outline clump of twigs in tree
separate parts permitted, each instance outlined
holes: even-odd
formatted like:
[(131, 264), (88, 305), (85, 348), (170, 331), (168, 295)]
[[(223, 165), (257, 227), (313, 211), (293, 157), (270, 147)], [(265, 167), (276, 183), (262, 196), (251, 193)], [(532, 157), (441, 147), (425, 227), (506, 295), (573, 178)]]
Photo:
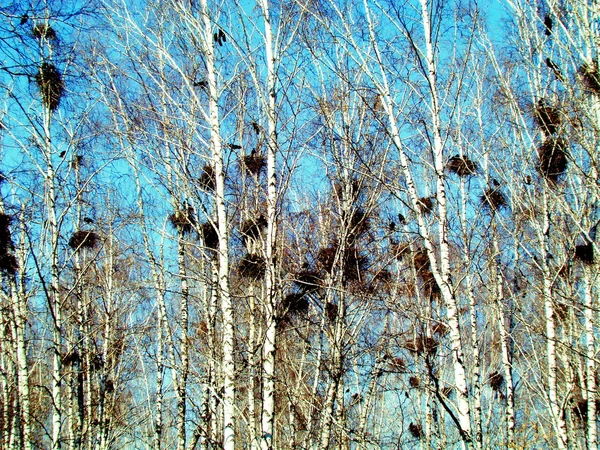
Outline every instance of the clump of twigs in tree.
[(33, 27), (32, 32), (33, 36), (38, 39), (57, 40), (57, 35), (55, 31), (51, 26), (44, 24), (38, 24)]
[(432, 197), (425, 197), (418, 199), (417, 204), (419, 211), (423, 214), (428, 215), (432, 213), (433, 211), (433, 201)]
[(266, 166), (266, 161), (265, 157), (254, 149), (251, 154), (243, 157), (242, 162), (243, 160), (243, 165), (247, 171), (256, 176), (260, 174), (260, 173)]
[(407, 340), (404, 345), (406, 349), (419, 355), (424, 353), (431, 354), (436, 352), (439, 346), (439, 342), (435, 339), (431, 337), (419, 335), (412, 339)]
[(245, 245), (247, 245), (249, 239), (254, 240), (260, 239), (262, 233), (266, 228), (268, 224), (266, 219), (262, 214), (258, 218), (254, 219), (249, 219), (245, 221), (242, 225), (240, 230), (242, 235), (243, 240)]
[(68, 245), (76, 251), (80, 249), (89, 249), (93, 248), (98, 244), (99, 240), (99, 236), (94, 231), (86, 230), (80, 230), (75, 232), (74, 233), (69, 240)]
[(447, 334), (449, 329), (448, 330), (448, 326), (440, 322), (436, 322), (432, 327), (432, 332), (437, 335), (439, 336), (443, 336)]
[(325, 307), (325, 313), (327, 318), (330, 322), (334, 322), (338, 314), (338, 307), (337, 305), (332, 303), (328, 303)]
[(294, 284), (304, 293), (311, 293), (316, 291), (320, 288), (321, 279), (318, 272), (313, 271), (308, 269), (297, 273), (295, 276)]
[(336, 183), (334, 190), (336, 196), (339, 201), (343, 201), (341, 200), (344, 199), (344, 195), (349, 195), (349, 198), (346, 199), (351, 203), (355, 203), (361, 193), (362, 189), (361, 182), (355, 179), (350, 182), (346, 188), (346, 184), (342, 182)]
[(214, 191), (216, 184), (216, 176), (214, 168), (210, 164), (206, 164), (202, 170), (202, 174), (198, 180), (200, 188), (205, 191)]
[(555, 133), (560, 125), (561, 121), (560, 112), (556, 107), (546, 105), (543, 100), (540, 99), (536, 105), (534, 112), (534, 121), (546, 135), (551, 135)]
[(575, 252), (575, 258), (584, 263), (590, 265), (594, 263), (594, 249), (593, 243), (589, 242), (585, 244), (576, 245)]
[(370, 227), (370, 219), (369, 217), (362, 208), (359, 208), (349, 213), (348, 226), (349, 233), (348, 231), (349, 240), (352, 242), (358, 239), (368, 231)]
[(43, 104), (51, 111), (55, 111), (59, 105), (64, 92), (64, 84), (60, 73), (54, 64), (46, 62), (42, 63), (36, 76), (36, 82), (40, 90)]
[(426, 250), (422, 249), (417, 251), (413, 255), (413, 263), (417, 274), (422, 282), (424, 291), (434, 297), (440, 296), (441, 292), (431, 269), (430, 260)]
[(417, 439), (421, 439), (423, 436), (423, 430), (421, 425), (420, 424), (416, 424), (411, 422), (408, 428), (410, 433)]
[[(582, 399), (573, 406), (572, 411), (573, 415), (579, 420), (586, 424), (588, 419), (588, 400)], [(600, 410), (600, 399), (595, 399), (596, 410)]]
[(568, 160), (567, 144), (565, 140), (560, 138), (550, 138), (545, 140), (543, 144), (538, 149), (539, 164), (538, 169), (542, 176), (552, 183), (556, 183), (562, 174), (566, 171)]
[(600, 94), (600, 76), (598, 64), (595, 60), (591, 63), (585, 63), (580, 67), (579, 72), (580, 78), (585, 88), (594, 93), (595, 94)]
[(217, 250), (219, 246), (219, 237), (217, 231), (213, 225), (209, 222), (201, 223), (200, 229), (202, 237), (205, 247), (206, 247), (212, 250)]
[(12, 253), (14, 247), (10, 230), (10, 225), (13, 217), (3, 213), (0, 213), (0, 271), (8, 275), (15, 275), (18, 265), (16, 258)]
[(195, 213), (193, 206), (185, 204), (183, 208), (175, 212), (169, 216), (169, 220), (173, 227), (183, 234), (187, 234), (191, 232), (196, 224), (197, 223)]
[(265, 274), (266, 268), (266, 263), (264, 258), (259, 255), (253, 254), (248, 253), (241, 259), (238, 267), (240, 275), (245, 278), (255, 280), (259, 280), (263, 278)]
[(393, 255), (396, 259), (400, 261), (400, 260), (404, 259), (405, 256), (409, 255), (411, 251), (410, 246), (410, 244), (405, 242), (403, 243), (392, 242), (391, 245), (391, 251)]
[(482, 205), (491, 211), (494, 212), (502, 208), (507, 206), (507, 201), (499, 186), (494, 186), (485, 190), (481, 197), (481, 201)]
[(302, 293), (290, 293), (285, 296), (283, 303), (283, 309), (289, 314), (295, 315), (300, 314), (304, 314), (308, 312), (309, 306), (309, 302), (307, 297)]
[(457, 154), (450, 158), (446, 166), (449, 171), (461, 177), (467, 177), (476, 174), (477, 168), (477, 164), (466, 156), (461, 156)]
[[(342, 278), (344, 282), (360, 280), (362, 272), (363, 272), (367, 264), (367, 258), (355, 247), (349, 247), (345, 249), (343, 257), (339, 259), (343, 266)], [(317, 255), (317, 260), (325, 271), (329, 273), (332, 273), (339, 248), (338, 244), (333, 244), (328, 247), (320, 249)]]
[(501, 391), (501, 388), (504, 382), (504, 378), (502, 374), (501, 374), (497, 371), (493, 371), (490, 375), (488, 379), (488, 382), (490, 386), (494, 391), (499, 392)]
[(398, 260), (402, 260), (404, 257), (410, 253), (410, 244), (408, 243), (392, 243), (391, 248), (392, 255)]
[(396, 372), (405, 372), (406, 370), (406, 363), (403, 358), (397, 357), (395, 357), (391, 359), (390, 364), (391, 369)]

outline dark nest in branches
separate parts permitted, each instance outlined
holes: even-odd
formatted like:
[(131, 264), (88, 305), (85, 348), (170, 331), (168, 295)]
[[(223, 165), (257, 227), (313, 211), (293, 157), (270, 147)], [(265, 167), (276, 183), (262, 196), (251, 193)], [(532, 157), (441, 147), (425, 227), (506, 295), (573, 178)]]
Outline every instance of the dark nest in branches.
[[(350, 247), (345, 249), (344, 255), (340, 260), (343, 265), (343, 270), (342, 277), (344, 282), (351, 281), (358, 281), (367, 264), (367, 259), (356, 247)], [(337, 243), (326, 248), (320, 249), (316, 258), (326, 272), (331, 273), (333, 269), (338, 249)]]
[(429, 258), (426, 250), (422, 249), (417, 251), (413, 254), (413, 263), (417, 274), (420, 278), (423, 284), (424, 291), (433, 297), (438, 297), (441, 293), (438, 285), (432, 272)]
[(560, 111), (556, 108), (551, 106), (547, 106), (542, 100), (539, 100), (535, 108), (534, 113), (534, 120), (535, 122), (545, 134), (550, 135), (554, 134), (557, 130), (560, 125), (561, 121), (560, 116)]
[(433, 211), (433, 201), (432, 197), (425, 197), (418, 199), (417, 204), (420, 212), (423, 214), (427, 215), (432, 213)]
[[(348, 189), (349, 189), (350, 198), (346, 199), (352, 203), (354, 203), (358, 198), (361, 192), (361, 184), (359, 180), (355, 179), (350, 182)], [(337, 197), (340, 201), (344, 198), (344, 194), (346, 190), (346, 185), (342, 182), (338, 182), (340, 183), (336, 183), (334, 190)]]
[(467, 177), (476, 174), (477, 168), (477, 164), (466, 156), (462, 156), (458, 155), (451, 157), (446, 166), (449, 171), (461, 177)]
[(0, 254), (6, 253), (14, 248), (12, 240), (11, 232), (9, 227), (12, 221), (12, 217), (4, 213), (0, 213)]
[(594, 254), (593, 243), (589, 243), (576, 246), (575, 251), (575, 258), (584, 263), (590, 265), (594, 263)]
[(406, 255), (410, 253), (410, 244), (406, 243), (395, 243), (391, 245), (391, 251), (394, 257), (398, 260), (402, 260)]
[(64, 92), (64, 84), (60, 73), (56, 67), (50, 63), (42, 63), (35, 79), (41, 94), (43, 103), (49, 110), (54, 111), (58, 108), (59, 105)]
[(448, 332), (448, 326), (442, 323), (438, 322), (433, 325), (432, 330), (433, 333), (439, 336), (443, 336), (447, 334)]
[(256, 219), (250, 219), (245, 221), (242, 225), (240, 231), (245, 245), (248, 239), (259, 239), (263, 230), (267, 228), (267, 222), (266, 218), (262, 214)]
[[(572, 408), (572, 413), (576, 418), (584, 423), (587, 423), (588, 415), (588, 400), (583, 399), (575, 404)], [(595, 399), (596, 407), (596, 411), (600, 410), (600, 399)]]
[(304, 314), (308, 312), (309, 306), (309, 302), (306, 296), (302, 293), (290, 293), (286, 295), (283, 301), (283, 310), (289, 314), (297, 315), (295, 314)]
[(586, 63), (581, 66), (579, 70), (579, 74), (582, 82), (585, 88), (592, 92), (596, 94), (600, 94), (600, 75), (597, 61), (594, 61), (590, 64)]
[(19, 267), (16, 257), (10, 253), (4, 253), (0, 255), (0, 271), (1, 271), (8, 275), (15, 275), (15, 274)]
[(213, 167), (209, 163), (202, 168), (202, 174), (198, 180), (200, 188), (205, 191), (214, 191), (216, 184), (216, 175)]
[(89, 249), (94, 248), (97, 244), (99, 240), (99, 236), (93, 231), (80, 230), (73, 233), (73, 234), (69, 240), (68, 244), (72, 249), (77, 250), (86, 248)]
[(558, 182), (559, 177), (566, 171), (568, 161), (567, 142), (563, 139), (556, 139), (550, 138), (545, 141), (538, 149), (539, 164), (538, 169), (541, 175), (549, 181), (554, 183)]
[(439, 347), (439, 343), (436, 339), (426, 336), (418, 336), (413, 339), (410, 339), (405, 342), (405, 348), (410, 351), (417, 354), (423, 354), (424, 352), (428, 354), (435, 353)]
[(294, 284), (304, 293), (311, 293), (316, 291), (320, 288), (321, 278), (317, 272), (308, 270), (304, 270), (296, 274), (295, 277)]
[(217, 250), (219, 246), (219, 237), (217, 231), (213, 225), (209, 222), (204, 222), (200, 227), (200, 229), (205, 247), (206, 247), (212, 250)]
[(266, 160), (264, 156), (259, 153), (253, 152), (249, 155), (244, 156), (242, 160), (243, 161), (243, 165), (247, 171), (256, 176), (260, 174), (260, 173), (266, 166)]
[(489, 386), (495, 391), (499, 393), (504, 382), (504, 378), (503, 375), (496, 371), (495, 371), (490, 374), (490, 375), (488, 379)]
[(429, 278), (431, 271), (430, 260), (426, 250), (422, 249), (417, 251), (413, 254), (413, 261), (415, 269), (418, 275), (423, 278)]
[(506, 198), (498, 186), (486, 189), (481, 196), (481, 201), (482, 205), (488, 209), (493, 212), (507, 206), (507, 202)]
[(363, 235), (369, 230), (370, 226), (370, 219), (368, 215), (360, 208), (350, 213), (350, 216), (348, 221), (349, 233), (349, 239), (353, 241), (359, 238)]
[(191, 232), (196, 224), (195, 209), (191, 206), (187, 206), (183, 209), (179, 210), (169, 216), (169, 220), (173, 227), (183, 234), (187, 234)]
[(57, 35), (55, 31), (51, 26), (44, 24), (39, 24), (34, 26), (32, 32), (33, 36), (38, 39), (44, 39), (53, 40), (57, 39)]
[(421, 425), (420, 424), (416, 424), (411, 422), (408, 428), (408, 429), (412, 436), (416, 438), (417, 439), (421, 439), (423, 436), (423, 430)]
[(11, 252), (14, 247), (11, 234), (9, 227), (12, 221), (12, 217), (3, 213), (0, 213), (0, 271), (1, 271), (8, 275), (14, 275), (19, 267), (15, 256)]
[(247, 254), (240, 260), (239, 267), (239, 272), (242, 277), (254, 280), (259, 280), (263, 278), (265, 274), (266, 268), (266, 263), (264, 258), (258, 255), (254, 254)]
[(334, 322), (338, 314), (338, 307), (337, 305), (332, 303), (328, 303), (325, 307), (325, 313), (327, 318), (330, 322)]
[(418, 388), (420, 386), (420, 382), (419, 378), (415, 376), (411, 376), (410, 378), (409, 376), (409, 383), (410, 387), (414, 388)]
[(403, 358), (397, 357), (395, 357), (391, 359), (390, 364), (391, 369), (397, 372), (405, 372), (406, 370), (406, 363)]

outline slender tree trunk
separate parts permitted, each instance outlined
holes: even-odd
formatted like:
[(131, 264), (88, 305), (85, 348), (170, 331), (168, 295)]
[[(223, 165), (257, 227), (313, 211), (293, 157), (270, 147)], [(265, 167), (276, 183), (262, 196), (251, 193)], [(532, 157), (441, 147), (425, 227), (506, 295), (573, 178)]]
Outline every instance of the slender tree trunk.
[(590, 269), (586, 267), (584, 269), (585, 309), (584, 313), (585, 319), (586, 351), (586, 380), (587, 418), (587, 447), (589, 450), (598, 448), (597, 427), (597, 417), (596, 400), (597, 396), (596, 375), (596, 356), (594, 326), (594, 307), (593, 294)]
[(221, 299), (223, 336), (222, 340), (223, 352), (223, 396), (222, 400), (223, 414), (223, 450), (234, 450), (236, 438), (235, 429), (235, 398), (234, 331), (235, 327), (232, 302), (229, 287), (229, 256), (228, 221), (225, 200), (225, 179), (220, 131), (220, 124), (214, 48), (211, 14), (206, 0), (200, 0), (201, 8), (204, 24), (204, 44), (206, 68), (206, 78), (208, 83), (210, 140), (215, 174), (215, 201), (217, 216), (219, 243), (218, 269), (219, 273), (219, 294)]
[(562, 449), (568, 449), (568, 439), (564, 412), (561, 407), (558, 396), (557, 363), (557, 356), (556, 319), (552, 295), (552, 279), (550, 271), (549, 262), (550, 254), (548, 246), (548, 242), (550, 229), (550, 213), (548, 207), (548, 194), (544, 189), (543, 198), (543, 222), (539, 238), (542, 248), (542, 259), (543, 295), (545, 311), (546, 333), (547, 369), (548, 399), (554, 428), (556, 433), (557, 448)]
[(187, 276), (185, 257), (186, 256), (185, 239), (182, 231), (180, 231), (178, 242), (178, 258), (179, 272), (181, 287), (181, 310), (180, 314), (181, 326), (181, 344), (180, 348), (181, 356), (181, 363), (178, 376), (179, 380), (177, 388), (177, 450), (185, 450), (186, 442), (186, 414), (187, 392), (187, 381), (189, 369), (189, 340), (188, 331), (189, 288)]
[(273, 449), (275, 409), (275, 363), (276, 341), (276, 322), (275, 311), (276, 303), (274, 245), (276, 238), (277, 225), (276, 220), (276, 202), (277, 198), (276, 185), (276, 152), (277, 146), (275, 112), (276, 93), (275, 88), (275, 70), (276, 56), (273, 48), (271, 22), (268, 0), (260, 0), (264, 24), (264, 31), (267, 71), (267, 106), (266, 114), (268, 127), (267, 176), (267, 215), (266, 258), (266, 279), (265, 318), (266, 327), (265, 340), (263, 346), (263, 384), (262, 427), (261, 446), (262, 450), (269, 450)]
[(503, 281), (500, 258), (501, 253), (497, 236), (495, 218), (492, 218), (493, 222), (492, 227), (492, 243), (494, 254), (495, 298), (498, 317), (498, 324), (502, 357), (503, 374), (506, 390), (506, 401), (505, 412), (507, 432), (507, 440), (506, 445), (510, 448), (514, 447), (515, 418), (514, 399), (512, 364), (512, 356), (510, 340), (510, 329), (507, 329), (507, 322), (505, 312), (505, 303)]

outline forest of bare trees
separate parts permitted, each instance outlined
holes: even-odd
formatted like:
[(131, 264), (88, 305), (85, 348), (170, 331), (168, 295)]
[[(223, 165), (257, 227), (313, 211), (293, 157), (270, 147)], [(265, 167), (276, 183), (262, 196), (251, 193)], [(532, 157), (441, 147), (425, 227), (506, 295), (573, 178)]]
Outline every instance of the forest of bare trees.
[(357, 0), (76, 0), (24, 0), (0, 5), (0, 450), (217, 449), (598, 449), (600, 285), (597, 229), (600, 222), (600, 7), (595, 0)]

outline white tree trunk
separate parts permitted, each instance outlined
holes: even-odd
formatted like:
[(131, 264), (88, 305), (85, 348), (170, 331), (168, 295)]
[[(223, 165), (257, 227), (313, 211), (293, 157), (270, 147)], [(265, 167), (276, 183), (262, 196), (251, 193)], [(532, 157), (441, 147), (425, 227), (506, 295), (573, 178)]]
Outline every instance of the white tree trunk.
[(236, 438), (235, 429), (235, 376), (234, 353), (234, 318), (229, 286), (229, 256), (228, 221), (225, 200), (225, 178), (220, 130), (217, 81), (211, 14), (206, 0), (200, 0), (201, 8), (204, 25), (203, 37), (206, 67), (206, 79), (208, 83), (210, 139), (215, 176), (215, 203), (217, 215), (219, 242), (218, 270), (219, 274), (219, 293), (221, 300), (223, 337), (222, 338), (223, 360), (222, 368), (223, 374), (223, 396), (222, 400), (223, 414), (223, 450), (234, 450)]
[(275, 106), (276, 99), (275, 84), (275, 70), (276, 56), (273, 49), (271, 22), (268, 0), (260, 0), (260, 5), (262, 10), (264, 26), (265, 54), (267, 67), (267, 99), (266, 103), (267, 131), (267, 184), (267, 232), (265, 245), (266, 265), (265, 321), (266, 325), (265, 340), (263, 346), (263, 384), (262, 427), (261, 446), (262, 450), (269, 450), (273, 449), (275, 409), (275, 363), (276, 341), (276, 302), (274, 246), (277, 231), (276, 214), (277, 189), (276, 182), (276, 152), (277, 148)]

